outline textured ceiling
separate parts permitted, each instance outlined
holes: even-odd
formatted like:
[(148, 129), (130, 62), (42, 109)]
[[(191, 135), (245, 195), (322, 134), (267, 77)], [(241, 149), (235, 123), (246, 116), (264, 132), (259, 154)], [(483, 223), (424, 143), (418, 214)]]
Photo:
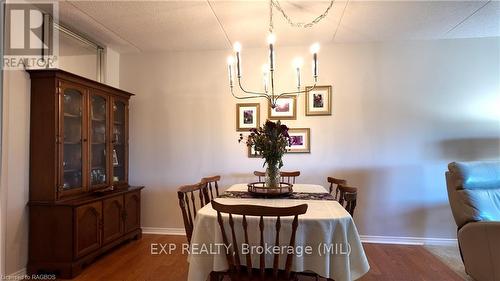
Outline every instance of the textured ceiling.
[[(61, 22), (120, 52), (145, 52), (191, 50), (213, 50), (229, 48), (232, 42), (239, 41), (246, 47), (264, 46), (269, 23), (269, 1), (61, 1), (59, 6)], [(450, 38), (467, 38), (500, 36), (500, 2), (496, 1), (372, 1), (343, 0), (335, 2), (327, 17), (313, 28), (303, 29), (290, 27), (276, 10), (274, 14), (275, 31), (279, 45), (306, 45), (316, 41), (324, 43), (333, 42), (363, 42)], [(280, 1), (282, 7), (295, 21), (308, 22), (323, 12), (329, 6), (329, 1)]]

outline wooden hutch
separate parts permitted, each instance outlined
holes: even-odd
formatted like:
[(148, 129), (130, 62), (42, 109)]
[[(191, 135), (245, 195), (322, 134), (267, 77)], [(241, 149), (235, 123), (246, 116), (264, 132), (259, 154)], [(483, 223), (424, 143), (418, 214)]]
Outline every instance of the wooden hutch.
[(30, 158), (29, 231), (29, 256), (27, 268), (28, 274), (43, 273), (54, 273), (63, 278), (71, 278), (79, 274), (83, 267), (105, 252), (126, 240), (141, 238), (140, 217), (140, 194), (142, 187), (133, 187), (128, 185), (128, 103), (132, 94), (70, 73), (60, 70), (29, 70), (31, 81)]

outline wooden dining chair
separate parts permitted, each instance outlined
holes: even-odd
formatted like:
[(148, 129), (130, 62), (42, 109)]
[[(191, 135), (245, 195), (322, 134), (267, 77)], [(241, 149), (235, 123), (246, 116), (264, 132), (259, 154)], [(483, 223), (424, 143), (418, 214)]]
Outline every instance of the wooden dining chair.
[(339, 186), (346, 185), (347, 185), (347, 181), (343, 179), (334, 178), (332, 177), (328, 177), (327, 180), (330, 184), (329, 191), (330, 195), (333, 191), (334, 186), (335, 184), (335, 192), (334, 196), (335, 200), (338, 200)]
[(280, 172), (280, 174), (281, 182), (285, 182), (291, 184), (295, 184), (296, 177), (300, 176), (300, 171), (286, 172), (282, 171), (284, 172)]
[(259, 182), (263, 182), (265, 179), (265, 172), (255, 171), (252, 173), (259, 178), (258, 179)]
[[(220, 175), (215, 175), (217, 176), (205, 177), (201, 179), (201, 183), (204, 184), (207, 189), (207, 193), (209, 194), (210, 200), (212, 200), (219, 196), (219, 187), (218, 182), (220, 181), (221, 177)], [(214, 196), (214, 191), (215, 193), (216, 196)], [(214, 189), (215, 191), (212, 190)]]
[(198, 201), (198, 209), (201, 209), (202, 207), (210, 202), (209, 196), (205, 185), (201, 182), (191, 185), (186, 185), (179, 187), (177, 192), (180, 206), (184, 223), (187, 238), (189, 243), (190, 243), (194, 225), (194, 218), (196, 218), (197, 207), (195, 202)]
[(355, 207), (356, 207), (357, 201), (357, 188), (340, 185), (339, 188), (340, 194), (338, 202), (346, 209), (351, 216), (353, 216)]
[[(229, 271), (219, 272), (211, 271), (210, 278), (211, 281), (220, 280), (220, 277), (229, 276), (231, 280), (235, 281), (244, 280), (293, 280), (295, 274), (291, 270), (293, 254), (289, 253), (286, 258), (284, 270), (278, 270), (280, 254), (275, 254), (273, 261), (273, 269), (265, 268), (265, 250), (260, 255), (258, 268), (253, 268), (251, 253), (245, 254), (246, 266), (241, 266), (239, 251), (241, 243), (239, 245), (235, 233), (235, 228), (233, 215), (237, 215), (242, 216), (242, 226), (244, 234), (244, 243), (250, 245), (248, 237), (247, 224), (247, 217), (260, 217), (259, 223), (260, 235), (260, 246), (264, 248), (264, 217), (276, 217), (275, 229), (276, 233), (274, 246), (279, 246), (281, 223), (281, 217), (294, 217), (292, 224), (289, 247), (295, 247), (295, 238), (298, 225), (298, 216), (307, 212), (308, 204), (303, 204), (291, 207), (280, 208), (254, 205), (224, 205), (212, 200), (211, 205), (217, 212), (217, 218), (222, 235), (223, 242), (228, 250), (226, 253), (226, 257), (229, 267)], [(231, 237), (230, 241), (225, 229), (221, 213), (229, 214), (229, 222)]]

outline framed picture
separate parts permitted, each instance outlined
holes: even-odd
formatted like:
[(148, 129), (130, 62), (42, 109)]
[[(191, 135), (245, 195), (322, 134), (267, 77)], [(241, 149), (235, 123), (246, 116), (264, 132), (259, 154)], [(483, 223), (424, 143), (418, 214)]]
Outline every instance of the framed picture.
[(261, 157), (260, 153), (255, 150), (255, 146), (248, 146), (248, 157), (251, 158), (261, 158)]
[(310, 153), (310, 129), (308, 128), (290, 128), (289, 131), (288, 130), (291, 140), (291, 144), (288, 148), (287, 146), (288, 152), (289, 153)]
[(297, 110), (296, 101), (297, 101), (296, 96), (284, 96), (280, 98), (276, 101), (276, 106), (273, 110), (269, 104), (268, 108), (268, 119), (275, 120), (296, 120), (296, 114)]
[(119, 164), (116, 150), (114, 148), (113, 151), (113, 166), (115, 167), (119, 166)]
[(236, 131), (248, 131), (253, 128), (257, 128), (260, 123), (260, 103), (246, 103), (242, 104), (236, 104)]
[(332, 115), (332, 86), (318, 86), (314, 87), (310, 86), (306, 87), (306, 88), (306, 96), (305, 94), (306, 101), (306, 105), (305, 114), (308, 116)]

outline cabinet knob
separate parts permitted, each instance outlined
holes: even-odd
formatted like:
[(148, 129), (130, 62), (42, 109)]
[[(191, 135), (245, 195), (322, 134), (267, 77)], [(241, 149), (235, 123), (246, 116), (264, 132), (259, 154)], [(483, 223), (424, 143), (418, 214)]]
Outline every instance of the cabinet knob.
[(83, 142), (87, 142), (87, 139), (85, 138), (84, 137)]

